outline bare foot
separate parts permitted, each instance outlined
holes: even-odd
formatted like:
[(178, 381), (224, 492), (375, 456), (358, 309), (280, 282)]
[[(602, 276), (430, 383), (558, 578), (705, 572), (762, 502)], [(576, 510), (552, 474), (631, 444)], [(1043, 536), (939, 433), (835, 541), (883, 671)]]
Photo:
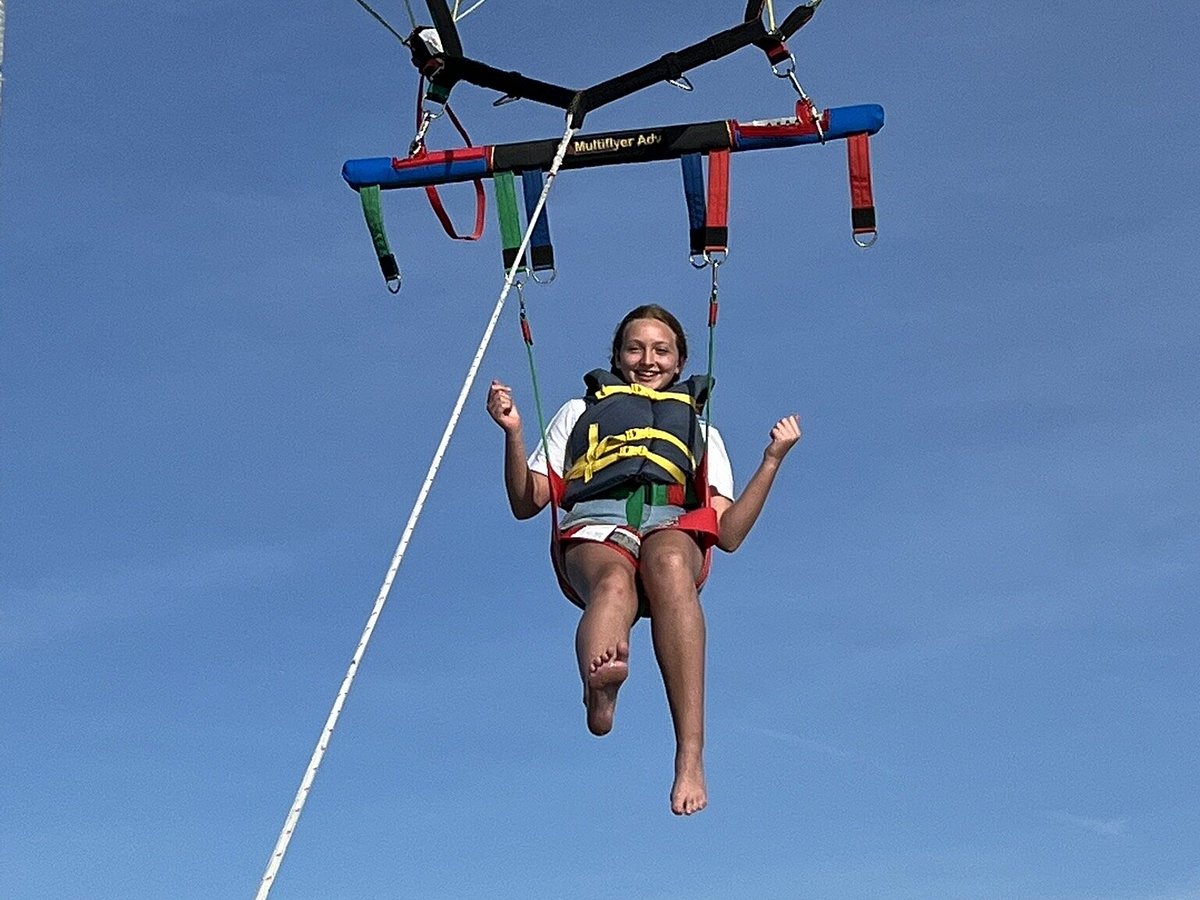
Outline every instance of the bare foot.
[(700, 811), (706, 807), (708, 800), (702, 760), (698, 757), (691, 761), (677, 759), (675, 779), (671, 794), (671, 809), (675, 815), (691, 815)]
[(589, 730), (597, 736), (606, 735), (612, 728), (617, 692), (628, 676), (629, 645), (627, 641), (620, 641), (615, 647), (609, 648), (591, 661), (586, 680), (585, 701), (587, 708), (587, 722)]

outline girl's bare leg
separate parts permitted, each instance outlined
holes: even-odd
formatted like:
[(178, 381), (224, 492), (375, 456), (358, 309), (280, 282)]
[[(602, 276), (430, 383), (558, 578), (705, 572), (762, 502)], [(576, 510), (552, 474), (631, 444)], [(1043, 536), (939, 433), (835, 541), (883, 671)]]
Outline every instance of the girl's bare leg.
[(653, 644), (664, 682), (676, 738), (675, 777), (671, 794), (671, 810), (678, 815), (690, 815), (703, 809), (708, 801), (703, 762), (704, 720), (705, 623), (695, 584), (703, 562), (703, 555), (692, 537), (682, 531), (664, 529), (645, 536), (641, 548), (639, 570), (650, 608)]
[(568, 580), (586, 603), (576, 634), (576, 652), (583, 686), (588, 729), (597, 736), (607, 734), (612, 728), (618, 690), (628, 676), (629, 642), (630, 629), (637, 616), (638, 602), (635, 571), (632, 563), (618, 551), (601, 543), (570, 544), (564, 551), (564, 566)]

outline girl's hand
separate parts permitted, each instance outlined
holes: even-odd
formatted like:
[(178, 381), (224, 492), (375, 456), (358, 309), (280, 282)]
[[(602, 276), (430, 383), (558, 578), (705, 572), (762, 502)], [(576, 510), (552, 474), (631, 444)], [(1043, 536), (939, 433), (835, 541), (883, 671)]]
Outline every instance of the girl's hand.
[(521, 430), (521, 419), (512, 397), (512, 389), (497, 380), (493, 379), (490, 386), (487, 401), (487, 411), (506, 433), (511, 434)]
[(798, 416), (793, 414), (778, 421), (772, 429), (770, 435), (771, 441), (764, 453), (765, 458), (781, 461), (795, 444), (799, 442), (802, 436), (802, 432)]

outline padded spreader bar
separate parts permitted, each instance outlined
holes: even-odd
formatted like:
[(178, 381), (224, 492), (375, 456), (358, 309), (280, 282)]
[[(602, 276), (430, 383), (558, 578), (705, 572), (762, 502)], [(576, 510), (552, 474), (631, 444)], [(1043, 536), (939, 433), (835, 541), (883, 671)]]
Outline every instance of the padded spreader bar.
[[(793, 118), (769, 121), (741, 123), (729, 120), (576, 136), (570, 146), (562, 168), (571, 169), (678, 158), (686, 154), (725, 149), (735, 152), (821, 143), (822, 139), (814, 124)], [(388, 189), (467, 181), (501, 171), (548, 170), (558, 141), (554, 139), (433, 152), (416, 159), (385, 157), (350, 160), (343, 165), (342, 176), (355, 189), (374, 185)], [(862, 105), (828, 109), (820, 116), (824, 141), (844, 139), (854, 134), (879, 132), (885, 121), (881, 105)]]

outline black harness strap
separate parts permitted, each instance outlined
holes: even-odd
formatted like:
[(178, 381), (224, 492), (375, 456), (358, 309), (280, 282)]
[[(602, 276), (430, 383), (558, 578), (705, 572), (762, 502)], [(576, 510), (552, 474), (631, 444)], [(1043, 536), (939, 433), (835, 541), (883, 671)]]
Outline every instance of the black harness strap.
[(573, 127), (580, 128), (588, 112), (660, 82), (677, 80), (689, 70), (731, 54), (748, 45), (756, 45), (765, 51), (774, 64), (790, 56), (782, 42), (811, 19), (817, 5), (811, 0), (792, 11), (775, 31), (769, 30), (760, 19), (765, 0), (750, 0), (743, 22), (678, 51), (665, 54), (657, 60), (579, 91), (528, 77), (514, 71), (505, 71), (465, 57), (452, 14), (445, 0), (426, 0), (443, 48), (436, 53), (414, 32), (409, 41), (414, 65), (428, 78), (430, 99), (444, 103), (457, 82), (464, 81), (501, 92), (504, 97), (526, 99), (567, 110)]
[(686, 71), (728, 55), (765, 37), (767, 32), (760, 19), (741, 23), (676, 52), (666, 54), (653, 62), (580, 91), (569, 108), (573, 127), (580, 127), (587, 113), (659, 82), (678, 79)]

